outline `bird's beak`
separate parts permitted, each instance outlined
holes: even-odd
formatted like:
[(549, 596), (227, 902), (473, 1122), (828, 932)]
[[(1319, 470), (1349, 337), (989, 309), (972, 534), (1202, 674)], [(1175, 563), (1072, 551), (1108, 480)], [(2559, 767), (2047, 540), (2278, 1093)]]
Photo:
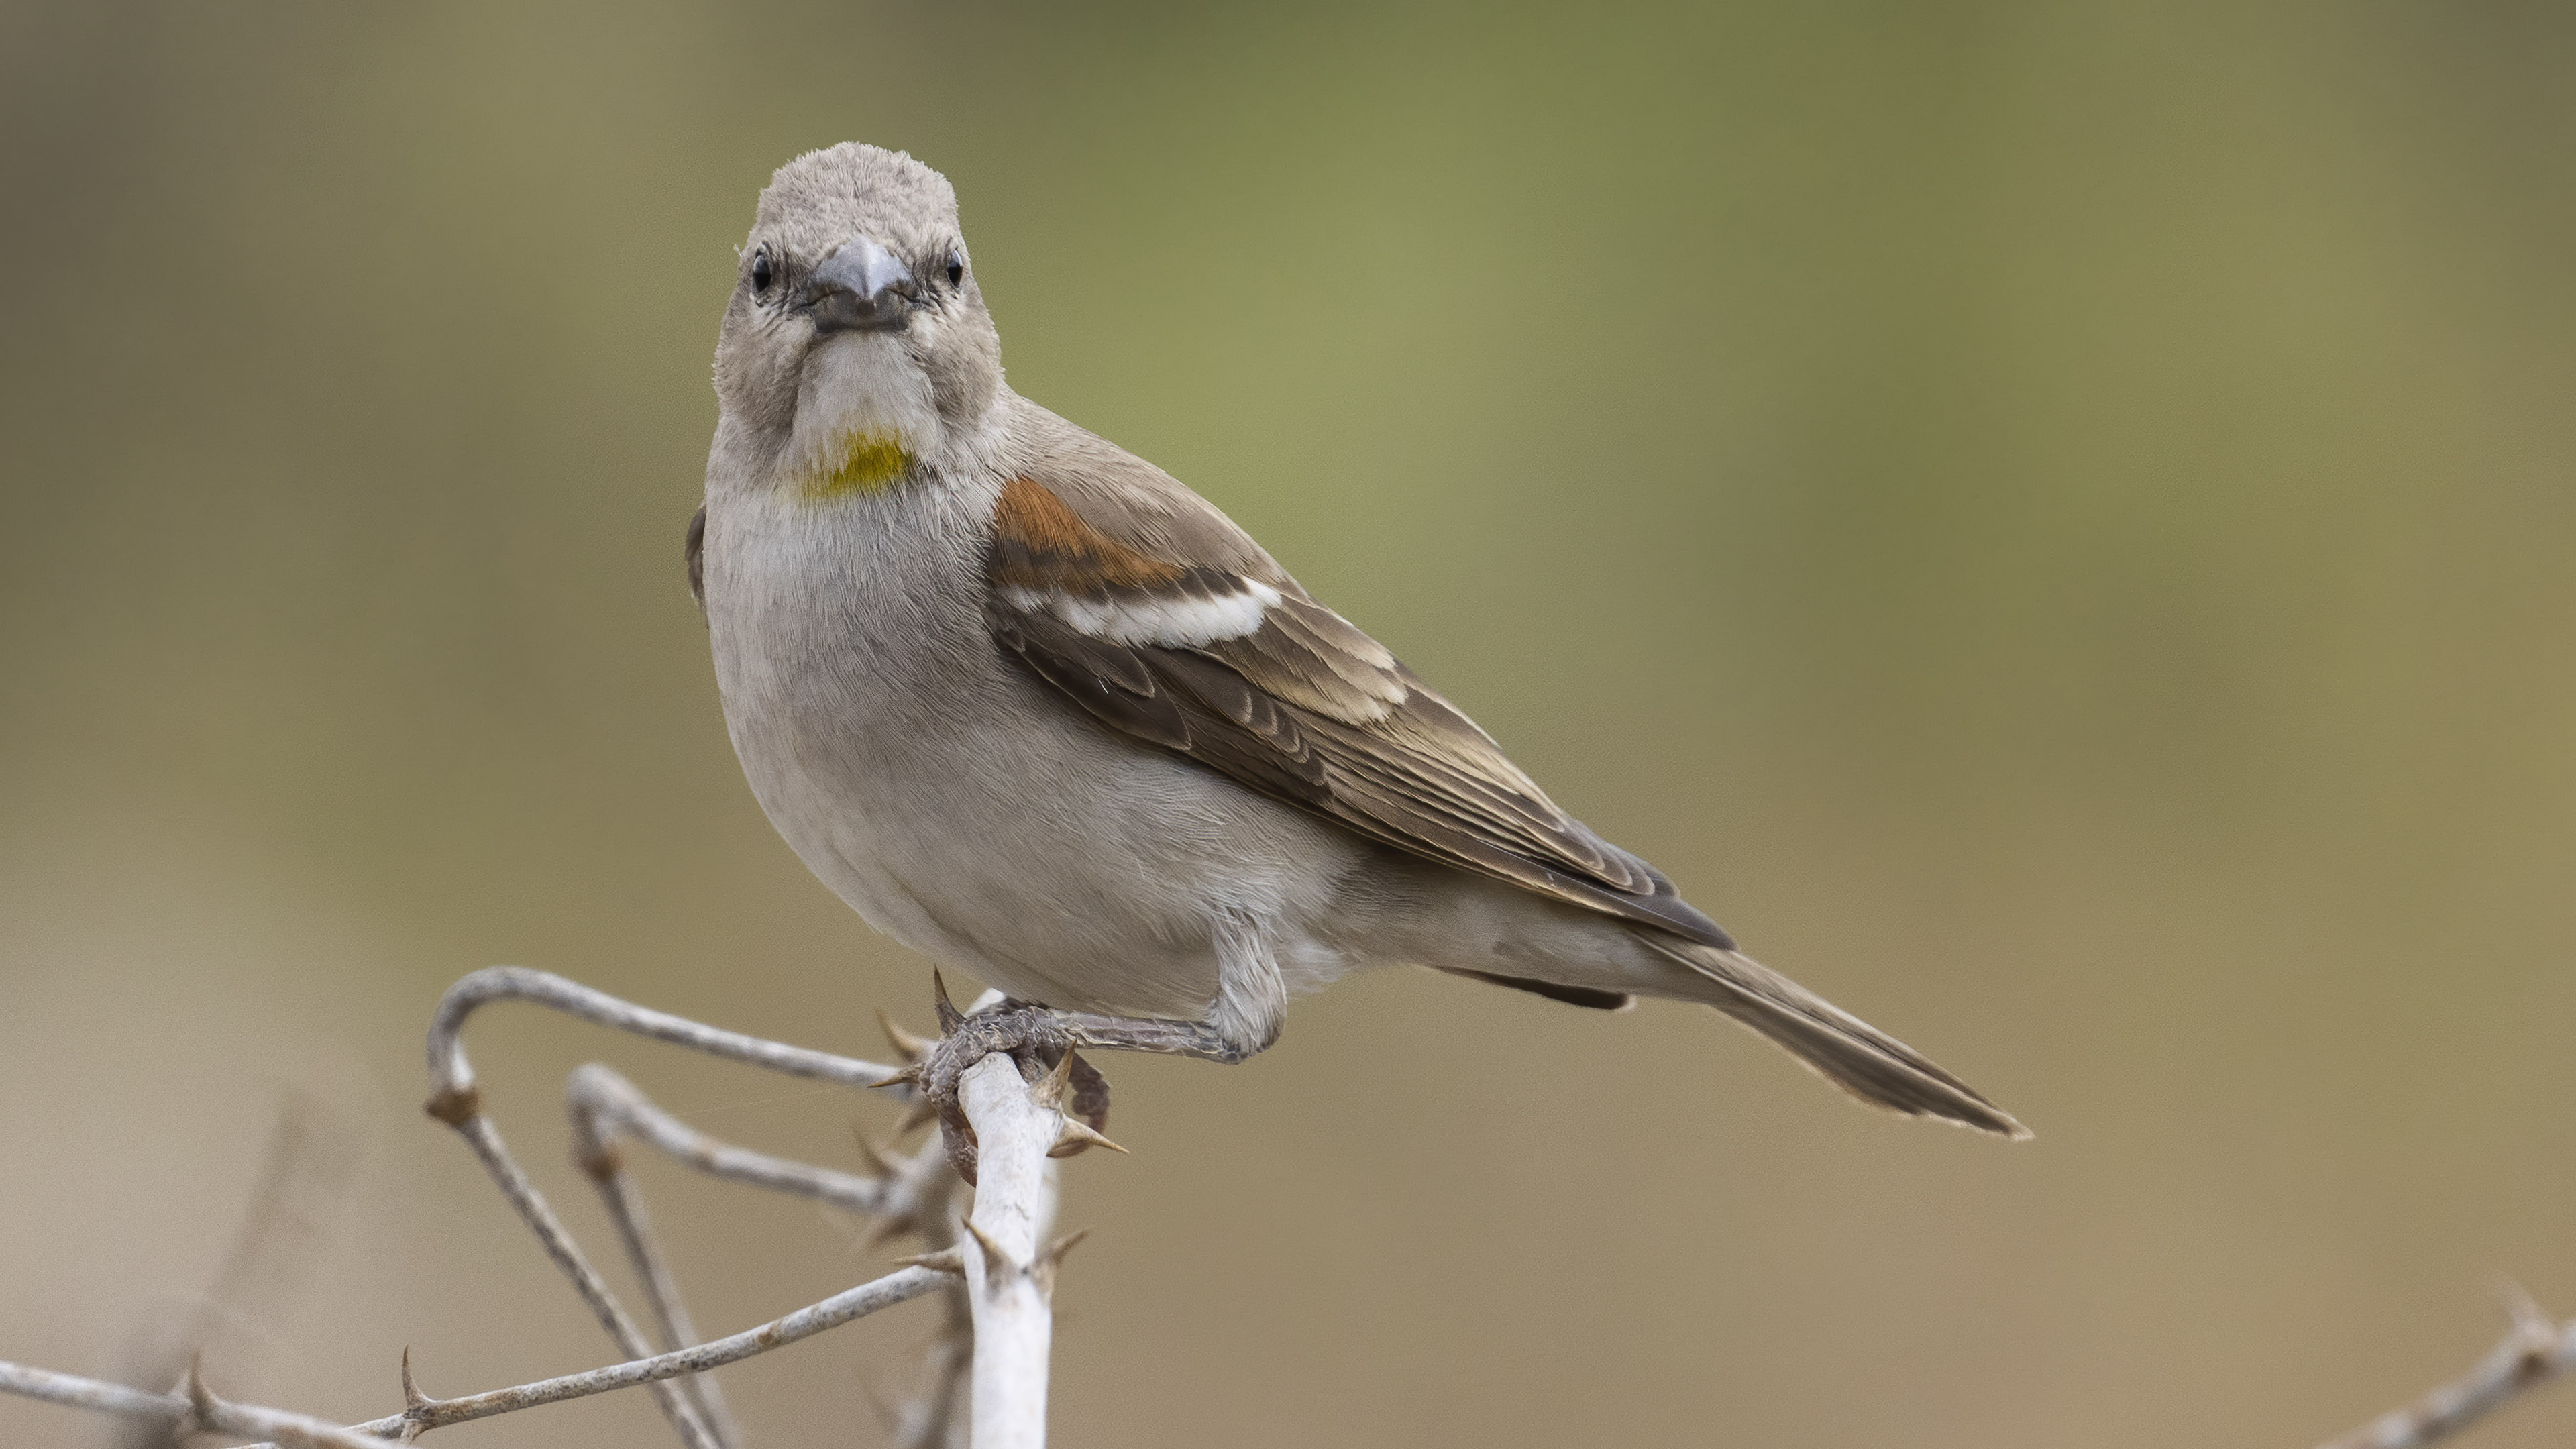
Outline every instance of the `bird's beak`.
[(857, 236), (843, 243), (812, 272), (804, 288), (800, 307), (812, 316), (818, 335), (852, 330), (899, 331), (906, 326), (920, 287), (910, 269), (876, 241)]

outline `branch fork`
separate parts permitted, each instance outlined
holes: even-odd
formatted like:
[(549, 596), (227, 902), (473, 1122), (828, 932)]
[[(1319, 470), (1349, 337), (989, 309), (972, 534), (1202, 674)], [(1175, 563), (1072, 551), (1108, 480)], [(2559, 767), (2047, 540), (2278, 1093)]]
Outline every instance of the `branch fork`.
[[(575, 1165), (598, 1192), (652, 1310), (656, 1343), (626, 1309), (513, 1155), (486, 1111), (461, 1030), (474, 1011), (496, 1000), (526, 1000), (585, 1020), (773, 1071), (860, 1089), (911, 1085), (943, 1043), (913, 1035), (879, 1013), (902, 1068), (746, 1036), (633, 1004), (546, 973), (500, 966), (466, 976), (441, 999), (429, 1032), (430, 1116), (457, 1132), (625, 1357), (608, 1367), (446, 1400), (422, 1391), (407, 1347), (400, 1363), (401, 1413), (350, 1426), (219, 1398), (192, 1363), (179, 1393), (161, 1394), (0, 1362), (0, 1392), (269, 1442), (252, 1449), (357, 1449), (413, 1440), (433, 1428), (642, 1384), (649, 1387), (683, 1449), (739, 1449), (743, 1437), (708, 1370), (755, 1356), (912, 1298), (936, 1294), (949, 1305), (927, 1355), (924, 1390), (893, 1416), (897, 1443), (914, 1449), (1035, 1449), (1043, 1444), (1054, 1266), (1080, 1234), (1037, 1248), (1057, 1205), (1053, 1160), (1094, 1145), (1121, 1151), (1078, 1113), (1099, 1077), (1067, 1052), (1033, 1082), (1008, 1055), (995, 1054), (965, 1067), (959, 1126), (983, 1146), (984, 1179), (965, 1214), (954, 1205), (961, 1181), (940, 1141), (909, 1152), (883, 1145), (854, 1123), (855, 1147), (869, 1170), (860, 1174), (758, 1153), (710, 1138), (664, 1111), (623, 1075), (597, 1062), (577, 1069), (565, 1084)], [(630, 1169), (630, 1143), (720, 1179), (797, 1195), (871, 1220), (870, 1243), (909, 1233), (926, 1245), (886, 1275), (744, 1332), (701, 1343)], [(935, 1118), (930, 1102), (913, 1098), (895, 1138)], [(941, 986), (937, 1003), (944, 1024), (962, 1020)]]
[[(999, 1050), (966, 1065), (956, 1080), (956, 1122), (981, 1158), (970, 1210), (955, 1209), (960, 1178), (941, 1142), (908, 1153), (883, 1145), (854, 1123), (855, 1148), (870, 1170), (862, 1174), (762, 1154), (714, 1140), (664, 1111), (617, 1071), (594, 1062), (566, 1081), (575, 1164), (598, 1190), (655, 1313), (657, 1352), (508, 1150), (488, 1116), (460, 1035), (466, 1018), (493, 1000), (527, 1000), (592, 1022), (781, 1073), (862, 1089), (919, 1086), (944, 1041), (911, 1035), (881, 1011), (879, 1023), (904, 1065), (895, 1067), (755, 1038), (641, 1007), (545, 973), (501, 966), (460, 979), (439, 1003), (429, 1036), (430, 1116), (456, 1130), (627, 1357), (603, 1368), (445, 1400), (422, 1391), (406, 1347), (400, 1365), (401, 1413), (346, 1427), (296, 1412), (225, 1400), (210, 1389), (193, 1357), (178, 1392), (165, 1393), (0, 1361), (0, 1392), (197, 1431), (267, 1438), (250, 1449), (375, 1449), (443, 1426), (646, 1384), (685, 1449), (739, 1449), (742, 1437), (708, 1370), (756, 1356), (913, 1298), (937, 1294), (947, 1310), (927, 1353), (924, 1391), (887, 1416), (903, 1449), (1043, 1449), (1056, 1268), (1086, 1231), (1048, 1239), (1057, 1201), (1054, 1161), (1092, 1147), (1124, 1152), (1100, 1132), (1106, 1094), (1097, 1074), (1065, 1048), (1043, 1072)], [(896, 1271), (744, 1332), (701, 1343), (653, 1231), (624, 1149), (632, 1141), (718, 1179), (794, 1194), (872, 1220), (870, 1243), (909, 1233), (925, 1240), (924, 1251), (898, 1260)], [(2460, 1378), (2325, 1445), (2322, 1449), (2425, 1449), (2576, 1365), (2576, 1319), (2556, 1321), (2517, 1288), (2508, 1288), (2506, 1337)], [(913, 1090), (896, 1139), (939, 1117), (926, 1093)], [(966, 1022), (940, 985), (935, 1002), (951, 1036)]]
[(2509, 1326), (2504, 1338), (2468, 1372), (2407, 1405), (2327, 1443), (2321, 1449), (2420, 1449), (2457, 1433), (2523, 1393), (2576, 1367), (2576, 1318), (2561, 1322), (2548, 1315), (2519, 1285), (2507, 1283), (2503, 1291)]

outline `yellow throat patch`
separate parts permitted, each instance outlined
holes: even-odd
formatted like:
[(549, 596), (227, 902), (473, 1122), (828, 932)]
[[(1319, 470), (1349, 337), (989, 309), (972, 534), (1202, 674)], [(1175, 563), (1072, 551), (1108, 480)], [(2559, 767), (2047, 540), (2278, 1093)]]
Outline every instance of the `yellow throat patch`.
[(857, 494), (879, 493), (903, 477), (916, 461), (894, 436), (864, 431), (853, 435), (845, 442), (845, 454), (839, 466), (830, 472), (813, 474), (805, 481), (803, 492), (808, 501), (823, 502)]

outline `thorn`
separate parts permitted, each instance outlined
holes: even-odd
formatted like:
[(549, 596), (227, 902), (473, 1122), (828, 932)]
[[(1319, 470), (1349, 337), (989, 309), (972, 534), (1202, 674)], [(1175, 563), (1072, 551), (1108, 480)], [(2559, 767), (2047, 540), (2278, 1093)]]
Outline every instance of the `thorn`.
[(974, 1222), (970, 1216), (961, 1220), (964, 1230), (973, 1237), (982, 1253), (985, 1262), (987, 1287), (995, 1286), (1002, 1277), (1022, 1273), (1026, 1269), (1016, 1262)]
[(922, 1074), (920, 1065), (916, 1062), (878, 1081), (865, 1084), (870, 1089), (884, 1088), (899, 1085), (920, 1083)]
[(912, 1062), (920, 1062), (936, 1044), (935, 1040), (914, 1035), (900, 1026), (883, 1007), (878, 1007), (877, 1013), (880, 1026), (890, 1045)]
[(202, 1350), (191, 1353), (187, 1371), (183, 1381), (185, 1393), (201, 1427), (212, 1429), (212, 1417), (223, 1403), (204, 1382), (201, 1371)]
[(1041, 1256), (1041, 1264), (1050, 1270), (1060, 1263), (1067, 1253), (1089, 1237), (1093, 1229), (1086, 1227), (1059, 1237)]
[(957, 1011), (946, 990), (941, 973), (934, 967), (935, 1005), (943, 1036), (953, 1034), (965, 1018)]
[(2496, 1287), (2511, 1324), (2512, 1335), (2522, 1342), (2526, 1356), (2545, 1355), (2555, 1344), (2560, 1332), (2559, 1326), (2518, 1281), (2503, 1278)]
[(1050, 1109), (1060, 1110), (1068, 1088), (1074, 1063), (1073, 1052), (1068, 1048), (1058, 1059), (1054, 1066), (1032, 1089), (1032, 1095), (1039, 1104)]
[(901, 1166), (873, 1141), (862, 1125), (854, 1121), (852, 1125), (853, 1136), (859, 1150), (878, 1174), (888, 1179), (899, 1179), (902, 1174)]
[(401, 1379), (407, 1413), (428, 1408), (434, 1401), (418, 1388), (412, 1371), (409, 1346), (405, 1344), (401, 1358)]
[(1030, 1272), (1043, 1293), (1051, 1302), (1058, 1267), (1064, 1257), (1071, 1249), (1089, 1236), (1091, 1229), (1084, 1228), (1058, 1238), (1053, 1244), (1041, 1250)]
[(963, 1276), (965, 1272), (962, 1250), (960, 1246), (952, 1245), (945, 1249), (896, 1260), (899, 1265), (922, 1267), (945, 1273)]
[(1095, 1146), (1126, 1155), (1128, 1150), (1112, 1141), (1078, 1118), (1067, 1116), (1062, 1118), (1059, 1136), (1048, 1152), (1049, 1157), (1069, 1157), (1089, 1146)]
[(2516, 1323), (2524, 1323), (2532, 1321), (2548, 1322), (2553, 1321), (2523, 1285), (2511, 1278), (2499, 1277), (2494, 1284), (2494, 1291), (2508, 1317)]

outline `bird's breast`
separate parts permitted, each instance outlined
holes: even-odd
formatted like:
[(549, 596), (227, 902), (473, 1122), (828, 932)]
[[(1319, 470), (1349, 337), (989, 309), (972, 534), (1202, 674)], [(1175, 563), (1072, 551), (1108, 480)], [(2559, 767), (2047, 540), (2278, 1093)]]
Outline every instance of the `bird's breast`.
[(880, 491), (769, 493), (711, 500), (706, 537), (707, 601), (712, 643), (729, 726), (748, 766), (770, 763), (782, 752), (812, 765), (854, 765), (916, 741), (939, 722), (984, 707), (1000, 672), (983, 620), (980, 575), (990, 491), (936, 477)]
[(755, 795), (781, 834), (825, 883), (887, 935), (1024, 998), (1070, 1007), (1196, 1016), (1216, 989), (1212, 925), (1223, 915), (1300, 916), (1322, 907), (1328, 881), (1347, 868), (1358, 843), (1192, 763), (1111, 735), (1001, 655), (985, 622), (983, 570), (991, 496), (961, 486), (936, 495), (913, 484), (815, 509), (811, 504), (713, 498), (706, 533), (707, 605), (727, 725)]

